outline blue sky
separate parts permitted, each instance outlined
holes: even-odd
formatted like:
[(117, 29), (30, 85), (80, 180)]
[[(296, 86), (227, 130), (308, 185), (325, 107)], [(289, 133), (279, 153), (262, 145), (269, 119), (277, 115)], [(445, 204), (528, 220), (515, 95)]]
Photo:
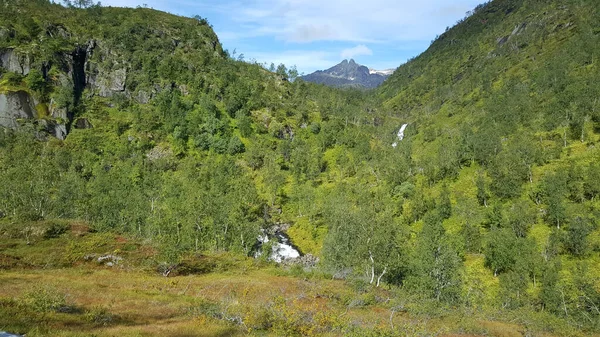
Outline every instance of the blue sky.
[(354, 58), (357, 62), (379, 70), (394, 68), (424, 51), (438, 34), (443, 33), (446, 27), (454, 24), (484, 0), (371, 0), (365, 1), (347, 0), (133, 0), (102, 0), (102, 5), (127, 7), (146, 6), (176, 14), (188, 16), (199, 15), (206, 18), (214, 28), (225, 48), (232, 52), (236, 50), (237, 55), (243, 54), (246, 60), (255, 60), (261, 63), (283, 63), (289, 66), (296, 65), (299, 72), (308, 74), (316, 70), (326, 69), (345, 59)]

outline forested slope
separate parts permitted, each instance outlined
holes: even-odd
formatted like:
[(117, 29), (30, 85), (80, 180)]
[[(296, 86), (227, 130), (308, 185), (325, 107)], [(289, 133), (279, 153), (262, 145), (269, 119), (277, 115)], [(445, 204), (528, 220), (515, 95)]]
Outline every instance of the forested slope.
[[(600, 88), (594, 80), (599, 74), (597, 60), (600, 25), (598, 8), (593, 1), (492, 1), (492, 2), (479, 6), (466, 18), (439, 36), (426, 52), (400, 67), (384, 84), (378, 93), (386, 109), (409, 125), (407, 132), (412, 152), (409, 165), (415, 173), (409, 180), (416, 188), (415, 197), (406, 200), (402, 216), (407, 224), (414, 221), (416, 241), (431, 240), (432, 231), (444, 232), (449, 246), (454, 246), (463, 260), (463, 296), (467, 292), (476, 303), (493, 293), (502, 308), (529, 306), (565, 317), (578, 314), (581, 321), (597, 322), (599, 244), (597, 188), (599, 170), (597, 149), (599, 116), (597, 109)], [(426, 268), (430, 276), (439, 275), (444, 269)], [(485, 267), (495, 278), (483, 277), (481, 267)], [(440, 286), (444, 284), (438, 278), (430, 287)], [(421, 245), (416, 251), (424, 255)]]
[(2, 213), (9, 219), (77, 218), (92, 222), (98, 229), (137, 232), (140, 236), (161, 237), (165, 245), (179, 252), (189, 250), (235, 250), (249, 254), (261, 229), (295, 218), (298, 213), (281, 209), (296, 202), (287, 202), (298, 185), (318, 186), (326, 179), (325, 151), (338, 146), (361, 146), (368, 156), (370, 129), (382, 124), (377, 112), (365, 113), (372, 99), (357, 91), (345, 92), (289, 81), (283, 65), (275, 75), (257, 65), (234, 60), (222, 48), (208, 23), (202, 18), (182, 18), (144, 8), (126, 9), (94, 6), (86, 9), (68, 8), (42, 1), (4, 1), (2, 16), (2, 48), (3, 72), (0, 92), (9, 103), (19, 97), (23, 98), (2, 111), (4, 120), (10, 121), (3, 133), (3, 177), (6, 188), (2, 190)]
[[(440, 304), (505, 314), (526, 325), (534, 321), (561, 334), (597, 331), (600, 318), (600, 231), (598, 227), (600, 182), (597, 122), (598, 63), (600, 20), (594, 0), (540, 1), (496, 0), (482, 6), (434, 41), (426, 52), (402, 66), (374, 92), (343, 91), (286, 79), (286, 72), (270, 73), (258, 65), (231, 59), (204, 18), (182, 18), (144, 8), (66, 8), (44, 1), (3, 0), (0, 15), (1, 96), (14, 107), (0, 112), (5, 129), (0, 134), (0, 207), (3, 228), (32, 228), (26, 225), (45, 219), (83, 220), (98, 231), (124, 233), (152, 243), (161, 254), (161, 262), (175, 263), (192, 252), (210, 253), (229, 251), (253, 257), (260, 232), (289, 223), (288, 235), (303, 252), (319, 255), (321, 268), (332, 276), (400, 286), (422, 310), (436, 311)], [(404, 139), (392, 148), (399, 127), (409, 123)]]

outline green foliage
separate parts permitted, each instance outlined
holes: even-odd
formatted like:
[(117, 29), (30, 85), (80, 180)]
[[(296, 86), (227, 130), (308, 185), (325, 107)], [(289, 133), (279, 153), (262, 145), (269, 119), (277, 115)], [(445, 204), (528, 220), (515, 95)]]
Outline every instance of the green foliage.
[(17, 86), (21, 84), (23, 80), (23, 76), (17, 73), (13, 72), (8, 72), (3, 75), (3, 79), (6, 80), (7, 84), (11, 85), (12, 86)]
[(234, 136), (230, 139), (227, 152), (231, 155), (233, 155), (245, 152), (245, 147), (244, 145), (239, 138)]
[(69, 224), (64, 222), (56, 221), (51, 221), (45, 231), (44, 236), (45, 239), (57, 238), (66, 233), (70, 228)]
[(567, 234), (565, 238), (564, 245), (568, 252), (573, 255), (579, 257), (585, 257), (588, 253), (590, 249), (589, 243), (587, 240), (587, 236), (591, 233), (595, 226), (589, 223), (589, 220), (581, 217), (578, 217), (571, 221), (567, 229)]
[(545, 176), (541, 183), (542, 195), (546, 205), (546, 212), (545, 217), (547, 222), (558, 227), (559, 227), (566, 222), (567, 218), (565, 199), (568, 193), (567, 180), (567, 176), (562, 170)]
[(544, 307), (550, 311), (557, 314), (561, 312), (562, 298), (560, 289), (558, 287), (559, 279), (559, 274), (561, 267), (559, 259), (552, 259), (546, 266), (541, 279), (542, 286), (540, 298)]
[(55, 289), (44, 287), (38, 287), (33, 289), (24, 296), (22, 300), (23, 303), (34, 311), (42, 314), (52, 312), (58, 311), (66, 307), (66, 295)]
[(495, 229), (488, 234), (486, 247), (485, 250), (485, 261), (486, 265), (493, 270), (495, 274), (501, 273), (512, 269), (516, 263), (518, 251), (520, 247), (519, 241), (512, 231), (505, 229)]
[(111, 314), (108, 308), (100, 306), (97, 306), (90, 309), (85, 312), (85, 319), (90, 322), (96, 325), (100, 326), (104, 326), (109, 325), (114, 322), (116, 318), (115, 315)]
[(33, 68), (25, 78), (24, 80), (29, 89), (30, 89), (36, 92), (43, 93), (46, 88), (46, 82), (44, 78), (42, 73), (38, 70)]
[(476, 179), (477, 195), (477, 199), (481, 207), (482, 206), (487, 206), (487, 202), (489, 198), (489, 194), (487, 191), (485, 178), (482, 172), (479, 172)]
[(439, 204), (437, 207), (438, 212), (442, 219), (447, 219), (451, 217), (452, 213), (452, 207), (450, 197), (450, 193), (448, 189), (447, 185), (443, 185), (442, 190), (440, 194)]
[[(253, 256), (257, 235), (275, 224), (289, 224), (293, 243), (322, 258), (322, 267), (334, 276), (361, 279), (366, 284), (386, 282), (403, 287), (409, 294), (426, 298), (425, 311), (444, 303), (472, 306), (487, 305), (508, 310), (542, 310), (593, 329), (598, 305), (597, 276), (591, 271), (597, 258), (597, 224), (600, 181), (597, 144), (600, 119), (597, 53), (599, 49), (598, 7), (593, 1), (525, 1), (497, 0), (480, 6), (459, 24), (441, 35), (424, 54), (404, 64), (375, 92), (336, 90), (295, 80), (297, 69), (280, 64), (267, 69), (226, 53), (204, 17), (181, 18), (143, 8), (125, 9), (95, 6), (87, 0), (67, 8), (45, 1), (6, 1), (0, 14), (0, 47), (18, 50), (18, 56), (31, 63), (27, 77), (4, 71), (1, 89), (26, 91), (56, 114), (65, 111), (68, 116), (26, 123), (16, 131), (0, 131), (0, 217), (13, 224), (2, 231), (36, 245), (41, 237), (59, 241), (68, 229), (60, 219), (84, 219), (98, 232), (125, 234), (153, 243), (164, 266), (180, 265), (182, 273), (201, 273), (218, 269), (219, 262), (188, 258), (203, 253), (231, 252)], [(253, 318), (258, 330), (273, 325), (283, 333), (302, 333), (308, 326), (297, 312), (278, 313), (267, 309)], [(68, 245), (70, 263), (106, 246), (107, 238), (100, 235), (87, 243)], [(71, 71), (73, 55), (94, 45), (85, 62), (86, 88)], [(112, 91), (101, 76), (118, 72), (123, 64), (127, 70), (124, 91)], [(65, 141), (41, 141), (52, 122), (65, 125), (69, 132)], [(405, 138), (392, 148), (399, 125), (409, 123)], [(98, 309), (89, 319), (99, 324), (111, 314)], [(207, 306), (205, 316), (218, 317), (224, 308)], [(372, 299), (358, 296), (355, 306), (369, 305)], [(42, 219), (47, 226), (20, 226)], [(107, 87), (101, 98), (98, 85)]]
[(433, 211), (425, 215), (423, 228), (418, 238), (414, 258), (415, 265), (412, 268), (412, 272), (407, 281), (409, 285), (425, 295), (440, 301), (451, 303), (456, 303), (460, 300), (461, 284), (461, 261), (458, 255), (451, 245), (442, 225), (443, 216), (437, 212)]

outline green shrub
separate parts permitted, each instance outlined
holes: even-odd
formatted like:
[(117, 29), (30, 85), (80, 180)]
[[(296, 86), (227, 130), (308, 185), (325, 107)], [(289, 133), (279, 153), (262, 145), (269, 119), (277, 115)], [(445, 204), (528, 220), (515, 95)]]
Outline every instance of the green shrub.
[(238, 137), (234, 136), (230, 139), (228, 147), (228, 152), (231, 156), (236, 154), (245, 152), (245, 147), (244, 145)]
[(36, 287), (24, 295), (22, 299), (22, 303), (31, 310), (40, 313), (47, 313), (60, 311), (67, 307), (66, 295), (56, 289), (48, 287)]
[(33, 68), (25, 78), (24, 81), (28, 88), (36, 92), (40, 93), (44, 91), (46, 87), (46, 82), (44, 78), (42, 73), (38, 70)]
[(179, 263), (176, 269), (176, 273), (179, 275), (202, 274), (210, 273), (217, 267), (217, 263), (216, 259), (206, 256), (199, 255), (185, 258)]
[(19, 85), (21, 84), (23, 80), (23, 76), (17, 73), (13, 72), (8, 72), (2, 77), (4, 77), (9, 85), (15, 85), (13, 86)]
[(45, 229), (44, 236), (45, 239), (57, 238), (67, 232), (70, 228), (69, 224), (65, 222), (55, 221), (50, 221), (47, 225), (49, 226)]
[(87, 321), (96, 325), (107, 326), (114, 322), (115, 316), (110, 313), (109, 309), (100, 306), (96, 306), (91, 309), (86, 311), (84, 315)]
[(198, 302), (193, 305), (189, 310), (192, 316), (199, 316), (203, 315), (207, 317), (219, 319), (222, 315), (222, 311), (220, 305), (217, 303), (210, 301), (206, 299), (199, 299)]

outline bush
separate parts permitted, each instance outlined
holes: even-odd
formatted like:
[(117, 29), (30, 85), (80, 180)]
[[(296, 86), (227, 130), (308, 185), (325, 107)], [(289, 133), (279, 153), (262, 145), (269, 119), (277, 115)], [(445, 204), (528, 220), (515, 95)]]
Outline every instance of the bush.
[(245, 308), (243, 320), (245, 325), (250, 332), (258, 330), (266, 331), (270, 329), (273, 325), (275, 319), (274, 314), (270, 306), (266, 306), (258, 308), (250, 307)]
[(205, 274), (214, 271), (217, 266), (217, 262), (215, 258), (200, 255), (186, 258), (182, 260), (179, 264), (176, 269), (176, 275)]
[(19, 85), (21, 84), (23, 80), (23, 76), (17, 73), (13, 72), (8, 72), (2, 77), (4, 77), (9, 85)]
[(106, 307), (96, 306), (86, 312), (84, 316), (87, 321), (97, 325), (105, 326), (111, 324), (115, 320), (115, 316), (112, 314), (110, 312)]
[(70, 227), (68, 223), (55, 221), (50, 221), (44, 233), (44, 238), (46, 239), (57, 238), (68, 231)]
[(38, 287), (25, 294), (22, 300), (22, 303), (32, 310), (39, 313), (47, 313), (60, 311), (68, 307), (66, 301), (66, 295), (53, 288), (45, 287)]
[(230, 139), (228, 147), (228, 152), (231, 156), (236, 154), (245, 152), (245, 147), (244, 145), (238, 137), (234, 136)]
[(206, 299), (199, 299), (198, 302), (193, 305), (189, 310), (192, 316), (204, 316), (218, 319), (222, 317), (222, 310), (219, 304)]
[(28, 88), (34, 91), (39, 93), (43, 92), (46, 86), (46, 82), (44, 78), (42, 73), (38, 70), (36, 69), (32, 69), (29, 74), (25, 77), (25, 82)]

